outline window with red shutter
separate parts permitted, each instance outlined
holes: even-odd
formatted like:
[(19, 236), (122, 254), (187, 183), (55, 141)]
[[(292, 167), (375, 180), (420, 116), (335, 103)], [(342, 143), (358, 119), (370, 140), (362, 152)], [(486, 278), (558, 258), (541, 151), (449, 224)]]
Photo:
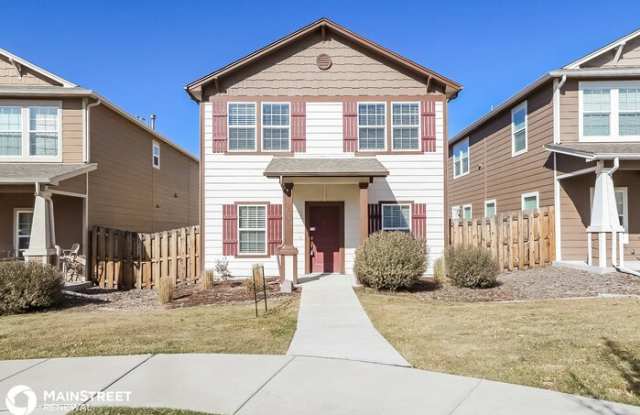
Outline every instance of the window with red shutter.
[(268, 251), (269, 255), (275, 255), (278, 249), (282, 243), (282, 204), (270, 204), (268, 207)]
[(301, 101), (294, 102), (291, 103), (291, 136), (292, 144), (291, 148), (293, 152), (306, 152), (306, 103)]
[(421, 240), (426, 240), (426, 203), (414, 203), (412, 210), (412, 234), (416, 239)]
[(224, 101), (216, 101), (212, 103), (213, 129), (213, 142), (212, 144), (214, 153), (224, 153), (227, 149), (227, 103)]
[(233, 256), (237, 255), (237, 213), (235, 204), (227, 204), (223, 206), (223, 255), (228, 256)]
[(378, 231), (381, 229), (381, 219), (380, 208), (381, 208), (379, 204), (368, 204), (369, 216), (369, 222), (368, 231), (369, 235)]

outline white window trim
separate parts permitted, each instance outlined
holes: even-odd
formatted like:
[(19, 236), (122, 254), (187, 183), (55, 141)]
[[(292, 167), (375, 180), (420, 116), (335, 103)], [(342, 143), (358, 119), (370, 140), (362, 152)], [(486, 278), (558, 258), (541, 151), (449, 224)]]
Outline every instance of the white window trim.
[[(153, 168), (158, 169), (160, 169), (161, 163), (161, 149), (160, 145), (157, 141), (153, 141), (152, 144), (152, 164)], [(156, 166), (155, 161), (155, 151), (156, 147), (158, 150), (158, 163)]]
[(539, 209), (540, 203), (539, 197), (539, 193), (540, 192), (537, 191), (533, 192), (529, 192), (521, 194), (521, 210), (525, 210), (525, 199), (529, 197), (535, 196), (536, 198), (536, 205), (535, 209)]
[(495, 214), (493, 215), (497, 214), (497, 204), (496, 199), (488, 199), (490, 200), (485, 200), (484, 205), (484, 217), (486, 218), (490, 217), (487, 214), (487, 205), (489, 204), (493, 204), (494, 206)]
[[(391, 136), (391, 146), (393, 151), (398, 152), (413, 152), (421, 150), (421, 144), (422, 136), (421, 138), (422, 130), (422, 111), (421, 102), (417, 101), (391, 101), (391, 112), (390, 116), (391, 130), (390, 132)], [(396, 149), (394, 145), (394, 138), (393, 133), (394, 129), (393, 116), (393, 104), (418, 104), (418, 122), (417, 126), (418, 130), (417, 139), (417, 147), (414, 149)], [(386, 146), (386, 139), (385, 144)]]
[[(461, 209), (462, 215), (462, 219), (467, 220), (472, 220), (473, 218), (473, 209), (472, 204), (465, 204), (463, 205), (462, 206), (462, 211)], [(471, 212), (470, 219), (466, 219), (464, 213), (464, 212), (466, 208), (469, 208), (470, 212)]]
[[(628, 187), (614, 187), (614, 192), (623, 192), (623, 213), (622, 211), (623, 219), (624, 224), (621, 224), (625, 230), (623, 233), (628, 234), (629, 217), (628, 200)], [(593, 203), (594, 187), (590, 187), (590, 210)], [(627, 241), (624, 243), (628, 243), (628, 239)]]
[[(19, 156), (12, 155), (10, 156), (0, 155), (0, 162), (10, 161), (31, 162), (62, 162), (63, 144), (62, 111), (62, 101), (16, 100), (0, 100), (0, 106), (21, 107), (21, 124), (22, 129), (21, 144), (21, 150), (22, 154)], [(30, 107), (57, 107), (57, 121), (58, 137), (57, 154), (50, 156), (34, 156), (30, 155)]]
[[(387, 103), (383, 101), (360, 101), (356, 103), (357, 136), (357, 152), (382, 152), (387, 151), (387, 134), (388, 118)], [(360, 127), (359, 106), (362, 104), (375, 104), (377, 105), (382, 104), (384, 107), (384, 122), (383, 129), (384, 139), (383, 137), (384, 148), (380, 149), (360, 149)], [(380, 128), (378, 127), (366, 126), (362, 126), (365, 127)]]
[[(640, 135), (632, 136), (620, 136), (619, 131), (619, 88), (640, 88), (640, 81), (583, 81), (579, 83), (578, 99), (579, 111), (579, 141), (584, 142), (635, 142), (640, 141)], [(583, 116), (584, 114), (584, 96), (583, 91), (586, 89), (610, 89), (610, 111), (609, 124), (610, 122), (609, 136), (584, 136)]]
[[(407, 229), (411, 233), (412, 229), (413, 207), (411, 203), (381, 203), (381, 229), (384, 231), (407, 231)], [(408, 228), (388, 227), (384, 226), (384, 206), (408, 206), (410, 214), (409, 217), (409, 224)]]
[[(236, 217), (237, 239), (237, 256), (246, 256), (267, 255), (268, 251), (268, 206), (265, 204), (238, 204), (236, 208)], [(265, 211), (265, 224), (264, 228), (244, 228), (241, 230), (248, 231), (264, 231), (264, 252), (257, 252), (241, 253), (240, 234), (241, 231), (240, 226), (240, 208), (245, 206), (254, 207), (263, 207)]]
[[(526, 153), (528, 150), (528, 104), (526, 100), (525, 100), (511, 110), (511, 133), (512, 153), (512, 157), (514, 157)], [(524, 149), (517, 151), (515, 149), (515, 129), (514, 116), (517, 112), (523, 110), (525, 115), (524, 120), (525, 144)]]
[(456, 205), (451, 207), (451, 218), (454, 219), (460, 219), (462, 210), (460, 205)]
[[(258, 116), (257, 112), (258, 106), (257, 102), (245, 101), (227, 101), (227, 121), (226, 119), (227, 126), (227, 151), (235, 153), (250, 152), (257, 152), (258, 134), (258, 130), (257, 126), (258, 122)], [(230, 106), (233, 104), (254, 104), (254, 116), (255, 122), (252, 126), (255, 132), (254, 137), (254, 147), (251, 149), (234, 150), (230, 149), (230, 129), (232, 128), (229, 121), (230, 113)], [(250, 126), (242, 126), (239, 128), (246, 127), (252, 127)]]
[[(453, 154), (452, 158), (453, 162), (452, 166), (453, 174), (454, 179), (465, 176), (469, 174), (471, 169), (471, 155), (469, 141), (469, 137), (468, 137), (454, 144), (453, 149)], [(462, 164), (462, 160), (460, 160), (461, 169), (461, 173), (457, 175), (455, 173), (456, 152), (456, 148), (462, 146), (465, 142), (467, 147), (468, 168), (466, 172), (463, 172)]]
[(291, 119), (292, 121), (291, 112), (291, 103), (287, 101), (283, 101), (279, 102), (262, 102), (260, 107), (261, 111), (260, 117), (264, 114), (264, 105), (283, 104), (287, 104), (289, 111), (289, 122), (287, 126), (289, 131), (288, 140), (288, 148), (284, 150), (265, 150), (264, 139), (264, 133), (265, 129), (276, 128), (283, 128), (286, 126), (265, 126), (265, 125), (262, 119), (260, 120), (261, 128), (261, 136), (262, 152), (281, 152), (285, 153), (287, 152), (291, 152)]
[(13, 243), (14, 249), (17, 254), (18, 248), (18, 218), (19, 214), (24, 213), (29, 213), (33, 214), (33, 209), (31, 208), (15, 208), (14, 210), (14, 214), (13, 219), (14, 217), (13, 236)]

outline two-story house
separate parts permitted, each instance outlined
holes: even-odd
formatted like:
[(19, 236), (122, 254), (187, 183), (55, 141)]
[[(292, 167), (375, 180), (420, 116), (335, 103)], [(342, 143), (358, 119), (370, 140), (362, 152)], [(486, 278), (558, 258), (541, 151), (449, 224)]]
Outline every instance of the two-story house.
[(583, 267), (599, 271), (610, 271), (612, 267), (637, 269), (640, 252), (640, 98), (640, 31), (636, 31), (564, 67), (547, 73), (453, 137), (450, 142), (447, 173), (448, 189), (448, 211), (453, 218), (489, 217), (499, 212), (553, 206), (555, 213), (555, 256), (558, 263)]
[(198, 223), (199, 163), (196, 158), (95, 92), (81, 87), (0, 48), (0, 259), (19, 257), (53, 263), (57, 247), (68, 249), (74, 244), (80, 244), (80, 253), (87, 253), (89, 228), (96, 225), (141, 232), (152, 232)]
[(252, 263), (263, 263), (267, 274), (294, 283), (298, 276), (313, 273), (352, 273), (356, 247), (371, 233), (380, 229), (410, 232), (426, 242), (430, 263), (443, 253), (445, 229), (444, 199), (445, 189), (444, 175), (447, 102), (457, 96), (461, 86), (447, 78), (374, 43), (327, 19), (321, 19), (187, 85), (187, 93), (200, 105), (203, 251), (205, 269), (211, 269), (225, 257), (234, 276), (249, 276)]

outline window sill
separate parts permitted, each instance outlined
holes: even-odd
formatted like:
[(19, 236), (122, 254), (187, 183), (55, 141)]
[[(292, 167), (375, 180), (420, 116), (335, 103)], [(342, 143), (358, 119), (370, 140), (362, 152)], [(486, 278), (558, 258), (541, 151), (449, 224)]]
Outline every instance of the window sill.
[(593, 136), (587, 137), (581, 136), (579, 138), (579, 142), (592, 142), (601, 143), (622, 142), (640, 142), (640, 136)]
[(269, 258), (272, 256), (268, 254), (237, 254), (236, 253), (235, 258), (242, 259), (264, 259)]

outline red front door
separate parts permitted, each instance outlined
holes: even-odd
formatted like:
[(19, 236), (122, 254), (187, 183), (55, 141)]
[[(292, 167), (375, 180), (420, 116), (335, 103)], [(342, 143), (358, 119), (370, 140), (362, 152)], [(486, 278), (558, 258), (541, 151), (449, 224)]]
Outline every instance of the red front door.
[(342, 205), (334, 204), (329, 204), (323, 205), (309, 205), (308, 230), (309, 228), (310, 261), (311, 265), (310, 269), (312, 273), (322, 273), (341, 272), (342, 262), (342, 252), (341, 247), (343, 238), (342, 233)]

